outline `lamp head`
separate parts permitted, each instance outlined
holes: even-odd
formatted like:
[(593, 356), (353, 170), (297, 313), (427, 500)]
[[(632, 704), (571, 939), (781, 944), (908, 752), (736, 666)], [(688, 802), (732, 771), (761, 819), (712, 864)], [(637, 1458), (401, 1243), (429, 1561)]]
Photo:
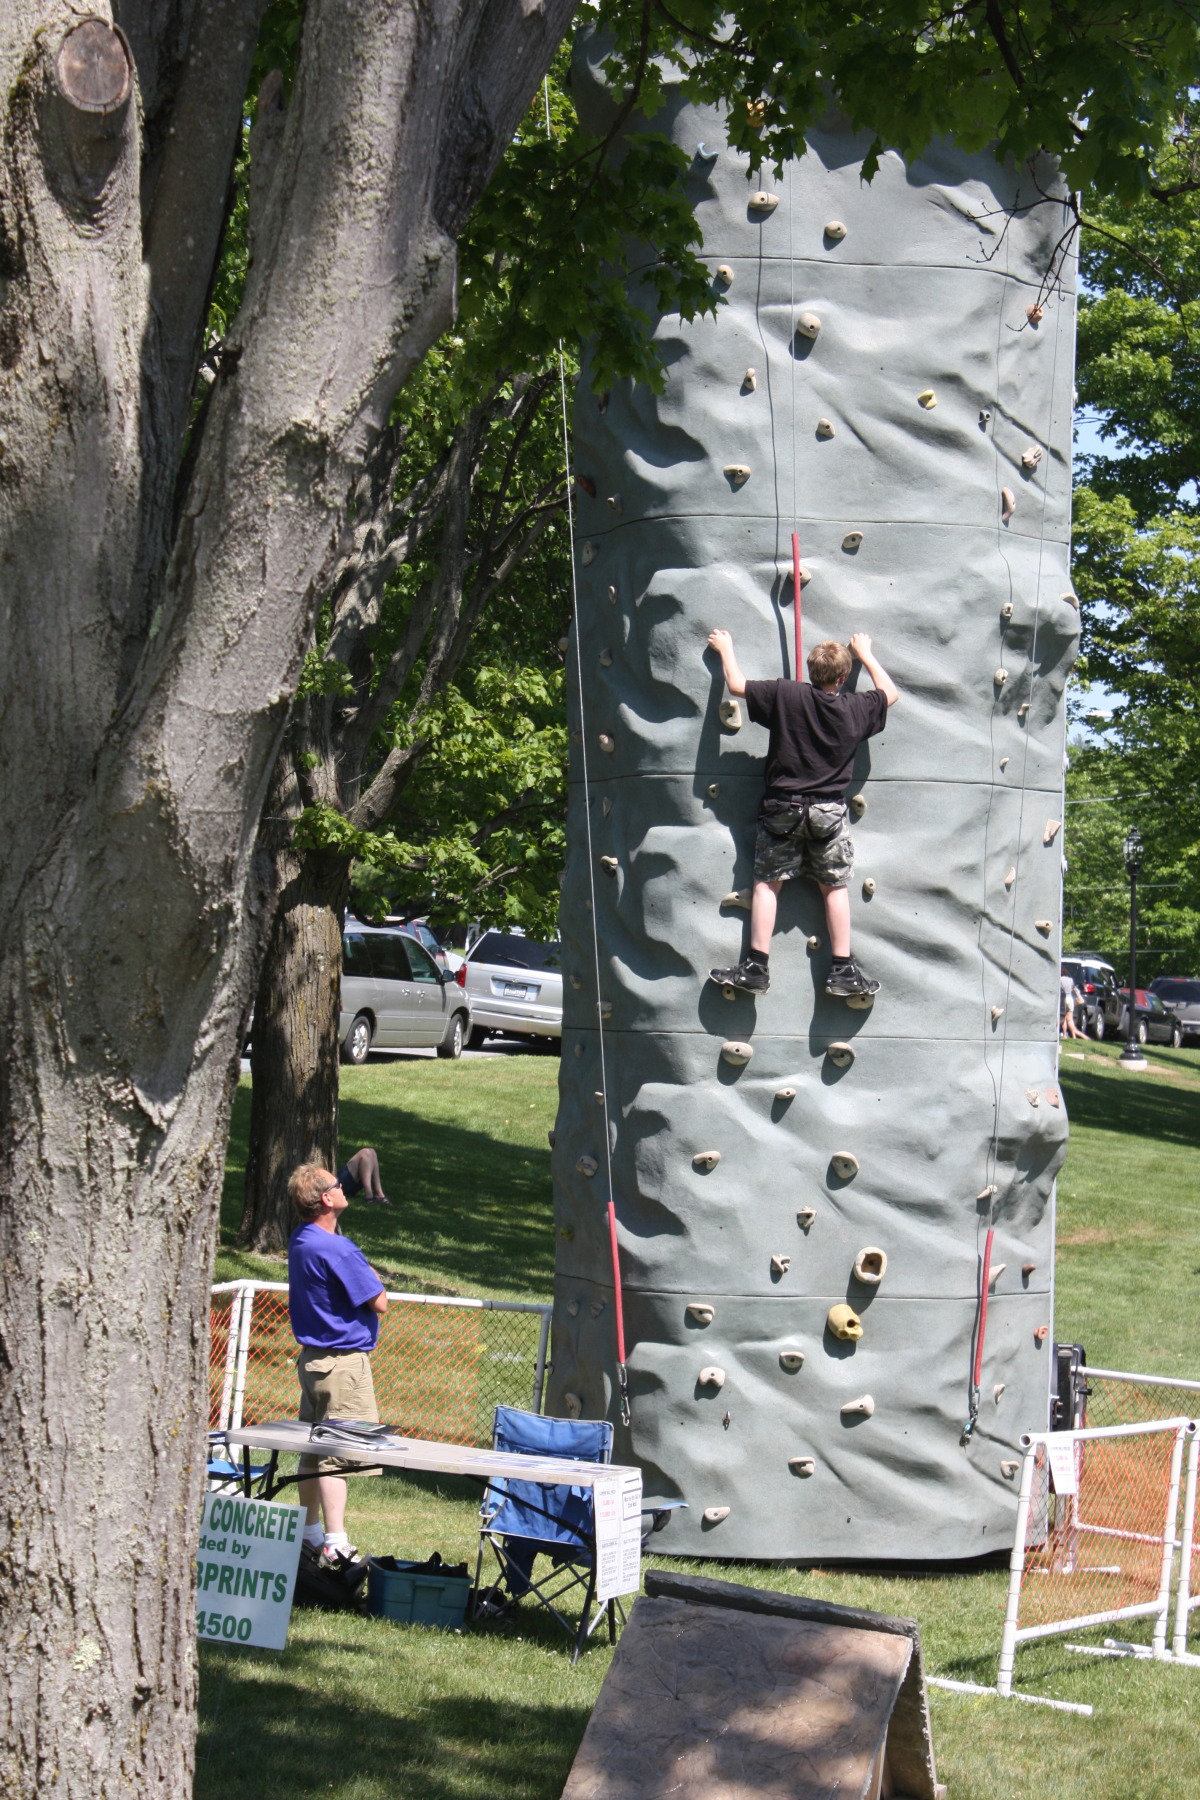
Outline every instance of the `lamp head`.
[(1143, 841), (1136, 825), (1129, 830), (1123, 845), (1123, 855), (1127, 872), (1134, 877), (1140, 872), (1143, 850)]

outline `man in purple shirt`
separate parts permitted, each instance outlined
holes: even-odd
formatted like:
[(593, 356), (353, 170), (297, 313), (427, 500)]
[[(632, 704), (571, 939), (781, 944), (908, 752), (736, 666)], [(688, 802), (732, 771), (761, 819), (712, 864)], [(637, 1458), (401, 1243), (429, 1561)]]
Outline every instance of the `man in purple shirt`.
[[(349, 1204), (337, 1177), (320, 1165), (304, 1164), (295, 1170), (288, 1183), (289, 1197), (300, 1221), (288, 1244), (289, 1315), (293, 1333), (301, 1348), (297, 1371), (301, 1387), (300, 1420), (315, 1422), (327, 1417), (375, 1423), (378, 1417), (369, 1360), (387, 1304), (386, 1292), (358, 1246), (337, 1232), (338, 1220)], [(342, 1459), (301, 1457), (299, 1495), (308, 1512), (303, 1547), (322, 1567), (352, 1574), (363, 1563), (346, 1532), (347, 1473), (356, 1467)]]

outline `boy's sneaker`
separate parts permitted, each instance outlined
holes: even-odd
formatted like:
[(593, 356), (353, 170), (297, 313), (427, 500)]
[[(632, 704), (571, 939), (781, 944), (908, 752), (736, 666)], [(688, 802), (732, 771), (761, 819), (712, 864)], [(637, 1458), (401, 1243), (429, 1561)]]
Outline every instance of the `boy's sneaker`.
[(713, 968), (708, 978), (721, 987), (731, 987), (752, 993), (765, 993), (769, 990), (770, 982), (768, 969), (747, 957), (737, 964), (727, 969)]
[(355, 1546), (351, 1545), (335, 1548), (325, 1545), (318, 1554), (317, 1564), (320, 1569), (343, 1574), (353, 1579), (361, 1568), (365, 1574), (365, 1565), (361, 1555)]
[(832, 968), (826, 980), (825, 992), (829, 997), (848, 998), (861, 998), (872, 997), (880, 991), (881, 982), (867, 978), (857, 963), (852, 958), (842, 966)]

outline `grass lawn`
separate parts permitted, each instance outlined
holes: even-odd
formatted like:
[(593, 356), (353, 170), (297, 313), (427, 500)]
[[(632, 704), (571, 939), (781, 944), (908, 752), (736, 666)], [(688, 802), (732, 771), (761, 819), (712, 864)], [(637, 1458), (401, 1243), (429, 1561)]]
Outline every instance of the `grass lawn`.
[[(562, 1640), (530, 1617), (518, 1635), (425, 1633), (370, 1620), (297, 1612), (283, 1654), (200, 1646), (202, 1712), (196, 1800), (286, 1800), (316, 1794), (353, 1800), (557, 1800), (610, 1657), (599, 1644), (572, 1670)], [(552, 1258), (547, 1130), (554, 1120), (557, 1060), (534, 1056), (470, 1059), (459, 1064), (381, 1059), (343, 1074), (343, 1152), (374, 1142), (396, 1209), (353, 1209), (350, 1228), (371, 1257), (410, 1288), (535, 1299), (549, 1296)], [(1118, 1047), (1087, 1044), (1063, 1057), (1060, 1077), (1071, 1115), (1071, 1146), (1059, 1189), (1056, 1336), (1083, 1341), (1093, 1364), (1151, 1372), (1200, 1375), (1200, 1217), (1195, 1170), (1200, 1139), (1200, 1052), (1150, 1049), (1151, 1073), (1131, 1077), (1114, 1068)], [(1031, 1792), (1057, 1800), (1170, 1800), (1200, 1792), (1200, 1671), (1076, 1657), (1056, 1640), (1018, 1653), (1018, 1686), (1095, 1705), (1093, 1720), (931, 1690), (938, 1769), (954, 1800), (1011, 1800)], [(994, 1681), (1006, 1578), (1002, 1571), (930, 1578), (708, 1563), (703, 1573), (918, 1617), (931, 1671), (983, 1682)], [(354, 1533), (363, 1550), (462, 1560), (473, 1556), (476, 1500), (466, 1484), (416, 1477), (362, 1482), (351, 1499)], [(248, 1094), (239, 1096), (222, 1231), (228, 1245), (239, 1214)], [(251, 1273), (250, 1260), (222, 1249), (221, 1274)], [(1147, 1636), (1137, 1622), (1117, 1628), (1130, 1638)], [(279, 1267), (255, 1263), (252, 1270), (277, 1278)]]

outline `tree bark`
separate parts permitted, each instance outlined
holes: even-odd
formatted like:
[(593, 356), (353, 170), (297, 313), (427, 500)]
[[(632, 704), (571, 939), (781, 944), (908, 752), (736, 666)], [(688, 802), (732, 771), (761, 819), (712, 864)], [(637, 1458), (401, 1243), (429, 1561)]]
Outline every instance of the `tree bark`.
[(571, 19), (570, 0), (308, 0), (300, 61), (245, 293), (181, 493), (176, 492), (204, 313), (259, 11), (203, 0), (122, 0), (125, 37), (57, 0), (7, 0), (0, 18), (0, 804), (5, 830), (0, 897), (0, 1426), (6, 1465), (0, 1524), (0, 1790), (15, 1800), (184, 1800), (191, 1794), (196, 1690), (194, 1573), (207, 1403), (208, 1294), (231, 1093), (267, 919), (270, 871), (255, 849), (257, 824), (345, 496), (405, 376), (452, 315), (455, 237)]

